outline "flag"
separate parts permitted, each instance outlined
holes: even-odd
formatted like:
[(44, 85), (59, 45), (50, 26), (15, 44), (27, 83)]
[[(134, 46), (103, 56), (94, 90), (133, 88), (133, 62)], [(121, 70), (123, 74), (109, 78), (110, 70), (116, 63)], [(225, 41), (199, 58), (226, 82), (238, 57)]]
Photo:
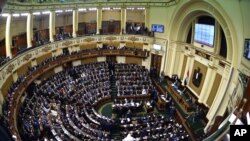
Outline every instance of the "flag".
[(188, 69), (186, 76), (186, 78), (184, 80), (184, 85), (186, 86), (188, 82), (189, 76), (189, 71)]

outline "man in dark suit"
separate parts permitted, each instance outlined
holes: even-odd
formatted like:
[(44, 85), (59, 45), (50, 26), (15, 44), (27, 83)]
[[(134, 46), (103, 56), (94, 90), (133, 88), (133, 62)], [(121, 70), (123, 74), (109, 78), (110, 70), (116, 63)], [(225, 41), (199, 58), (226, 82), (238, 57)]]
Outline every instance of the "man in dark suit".
[(197, 87), (199, 87), (202, 79), (202, 72), (201, 74), (200, 69), (198, 66), (198, 68), (194, 70), (194, 72), (192, 80), (193, 84)]

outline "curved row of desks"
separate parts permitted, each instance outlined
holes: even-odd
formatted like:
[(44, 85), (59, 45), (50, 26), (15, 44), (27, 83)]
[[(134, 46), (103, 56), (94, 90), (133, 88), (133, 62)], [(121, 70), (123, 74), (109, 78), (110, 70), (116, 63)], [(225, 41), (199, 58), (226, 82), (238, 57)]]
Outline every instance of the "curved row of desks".
[(16, 136), (16, 139), (21, 141), (17, 128), (17, 122), (16, 124), (17, 118), (16, 120), (17, 116), (20, 106), (20, 99), (23, 94), (26, 90), (27, 87), (36, 79), (43, 74), (52, 69), (65, 63), (71, 62), (76, 60), (80, 60), (88, 58), (104, 56), (120, 56), (133, 57), (144, 58), (148, 57), (149, 53), (148, 51), (136, 50), (115, 50), (117, 49), (111, 50), (102, 50), (92, 49), (94, 50), (82, 51), (69, 55), (61, 56), (61, 57), (46, 64), (40, 67), (33, 71), (30, 75), (26, 76), (25, 80), (20, 84), (18, 86), (14, 93), (13, 100), (12, 104), (9, 110), (10, 113), (8, 119), (9, 117), (9, 125), (11, 134)]

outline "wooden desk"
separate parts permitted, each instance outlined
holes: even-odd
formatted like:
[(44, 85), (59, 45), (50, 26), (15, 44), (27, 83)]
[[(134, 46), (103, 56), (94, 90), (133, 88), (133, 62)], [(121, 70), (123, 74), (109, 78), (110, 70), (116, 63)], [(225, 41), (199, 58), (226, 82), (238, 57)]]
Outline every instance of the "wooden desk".
[(172, 83), (168, 80), (167, 79), (167, 84), (166, 88), (169, 93), (171, 94), (175, 101), (179, 103), (186, 111), (189, 111), (191, 108), (190, 104), (186, 101), (186, 99), (177, 92), (171, 84)]
[(158, 96), (157, 106), (158, 110), (165, 110), (166, 109), (166, 105), (167, 103), (160, 97), (162, 96)]
[(152, 80), (152, 81), (154, 85), (158, 91), (159, 92), (158, 96), (158, 100), (156, 104), (156, 105), (159, 111), (160, 110), (165, 110), (166, 104), (166, 102), (160, 98), (162, 96), (160, 95), (165, 95), (165, 91), (163, 89), (160, 85), (160, 84), (155, 81), (157, 80)]

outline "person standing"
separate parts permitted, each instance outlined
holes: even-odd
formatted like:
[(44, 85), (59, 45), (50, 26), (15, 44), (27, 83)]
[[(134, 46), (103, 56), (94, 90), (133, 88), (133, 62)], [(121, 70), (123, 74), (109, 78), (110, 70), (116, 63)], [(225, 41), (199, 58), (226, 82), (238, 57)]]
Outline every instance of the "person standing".
[(202, 79), (202, 72), (201, 74), (200, 69), (198, 66), (198, 68), (194, 70), (194, 72), (192, 80), (193, 84), (197, 87), (199, 87)]

